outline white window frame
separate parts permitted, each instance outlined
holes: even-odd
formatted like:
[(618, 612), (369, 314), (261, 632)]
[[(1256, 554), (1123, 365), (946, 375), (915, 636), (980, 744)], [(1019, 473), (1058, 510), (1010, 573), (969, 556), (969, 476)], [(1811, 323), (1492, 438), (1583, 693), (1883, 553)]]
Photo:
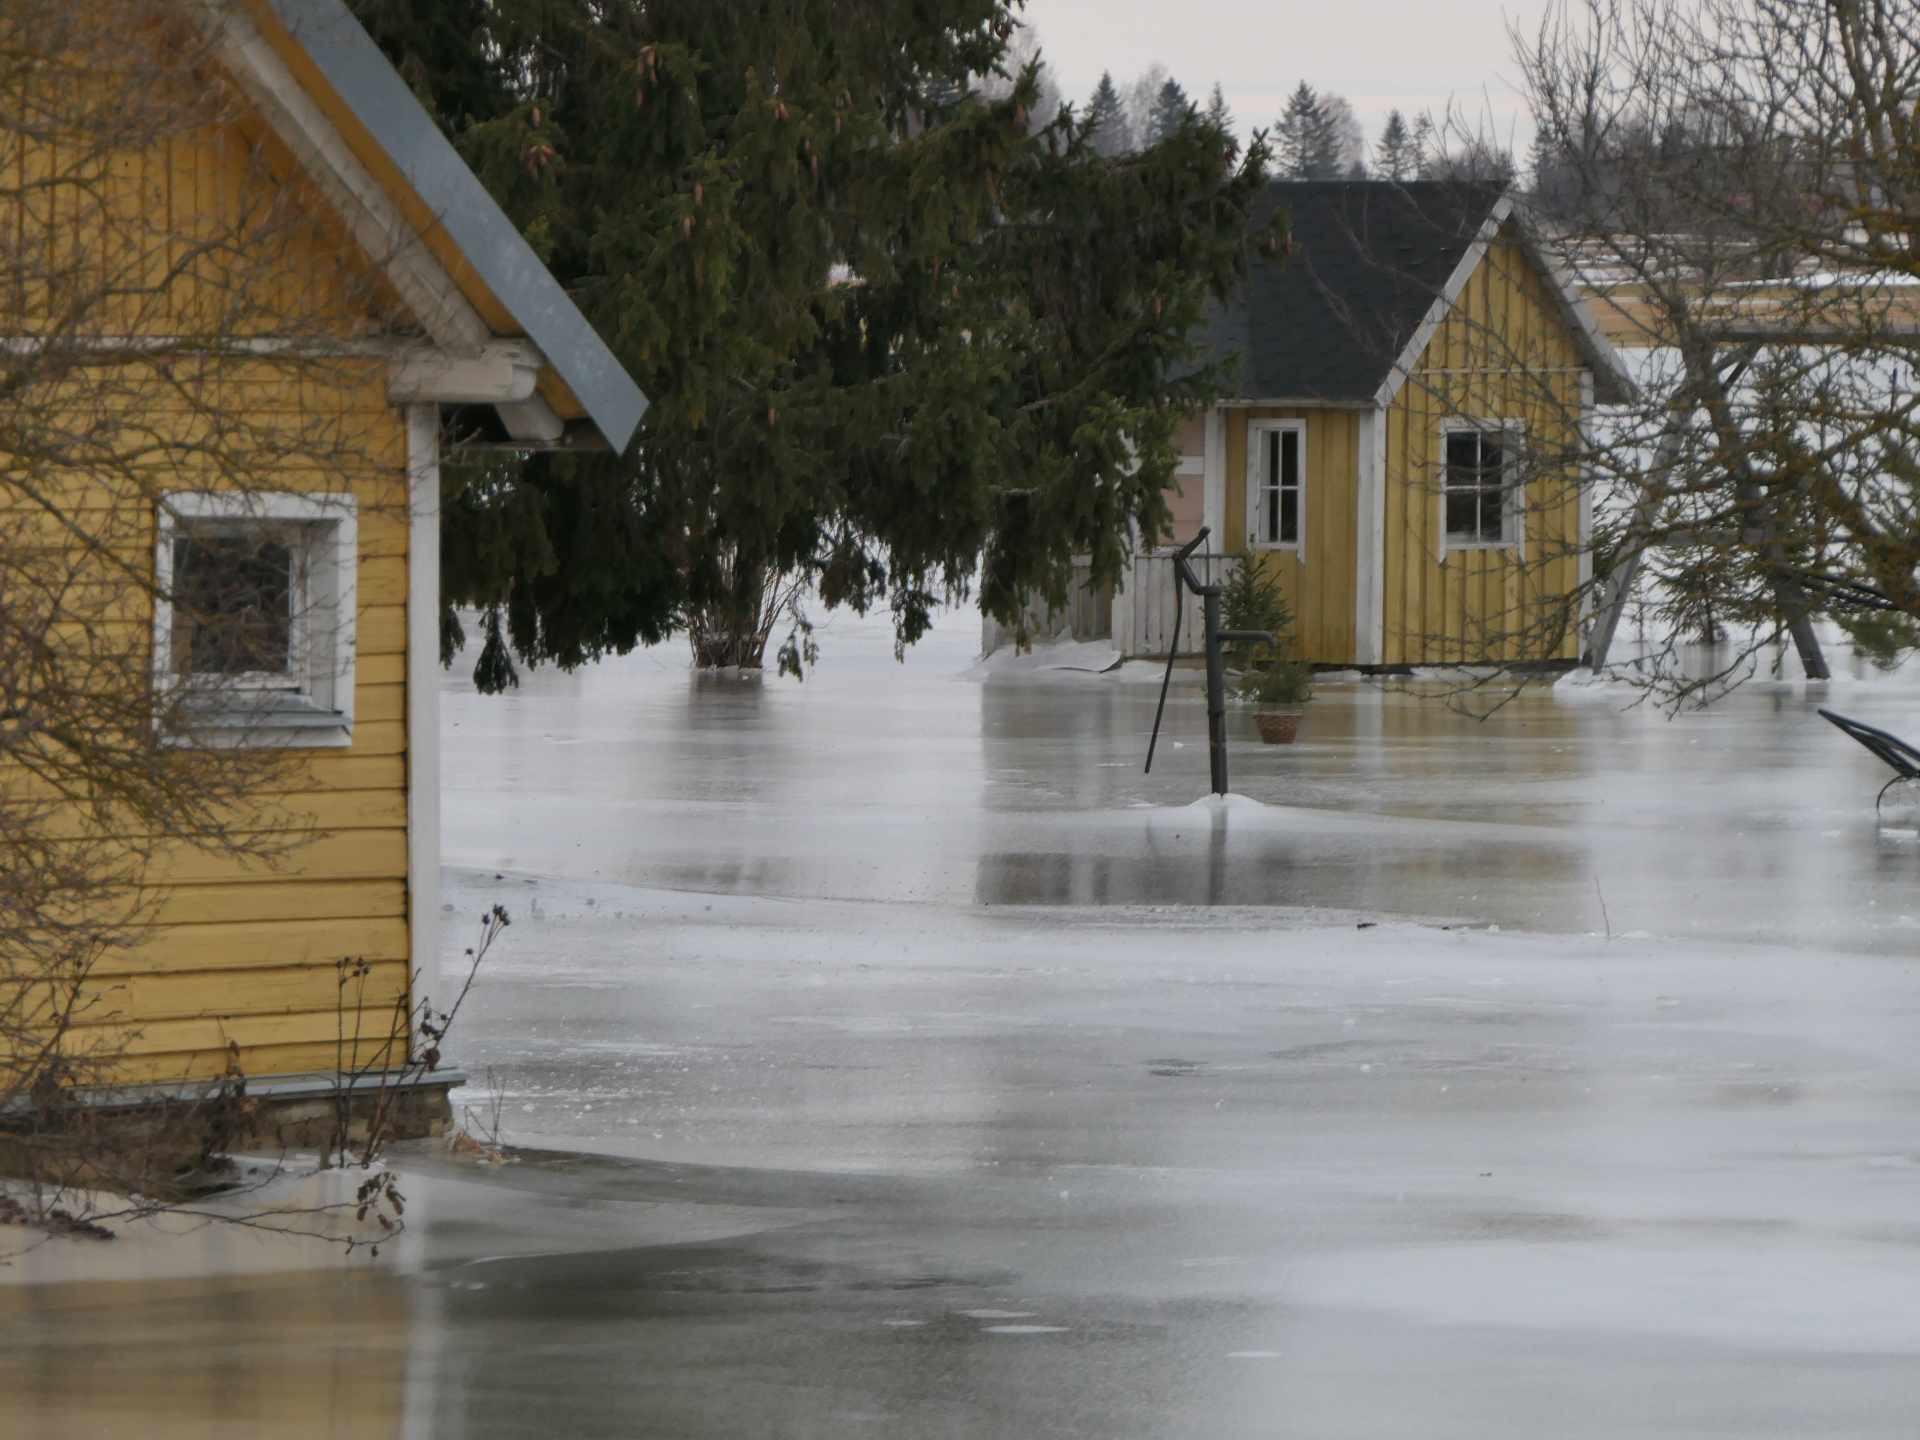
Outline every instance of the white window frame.
[(154, 675), (157, 691), (170, 696), (193, 683), (175, 674), (172, 666), (174, 543), (182, 531), (201, 524), (236, 529), (252, 524), (295, 529), (301, 542), (296, 550), (291, 671), (223, 676), (217, 692), (197, 701), (189, 687), (183, 708), (192, 718), (191, 734), (176, 738), (183, 743), (334, 748), (351, 744), (354, 714), (358, 550), (356, 498), (348, 494), (173, 492), (160, 498), (155, 553)]
[[(1501, 419), (1455, 418), (1442, 421), (1439, 433), (1437, 530), (1441, 560), (1452, 551), (1491, 550), (1513, 550), (1523, 561), (1525, 557), (1525, 482), (1509, 479), (1524, 449), (1526, 426), (1521, 420)], [(1498, 434), (1508, 441), (1502, 449), (1502, 537), (1496, 540), (1459, 540), (1449, 536), (1447, 524), (1447, 504), (1449, 471), (1447, 453), (1449, 436), (1462, 433)]]
[[(1247, 446), (1247, 486), (1245, 528), (1248, 549), (1263, 552), (1292, 552), (1305, 561), (1309, 518), (1308, 453), (1307, 428), (1304, 420), (1253, 420), (1248, 423)], [(1264, 478), (1263, 462), (1269, 434), (1277, 436), (1289, 432), (1297, 436), (1298, 478), (1296, 489), (1298, 496), (1296, 539), (1271, 542), (1259, 538), (1263, 532), (1260, 525)]]

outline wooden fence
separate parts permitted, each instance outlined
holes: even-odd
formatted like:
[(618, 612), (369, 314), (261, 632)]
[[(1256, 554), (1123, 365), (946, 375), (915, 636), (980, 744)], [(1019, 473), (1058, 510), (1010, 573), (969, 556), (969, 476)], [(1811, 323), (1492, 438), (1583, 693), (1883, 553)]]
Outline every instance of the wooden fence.
[[(1174, 624), (1178, 578), (1169, 552), (1136, 555), (1126, 584), (1117, 597), (1110, 586), (1093, 586), (1084, 563), (1077, 563), (1066, 606), (1056, 610), (1040, 598), (1030, 602), (1022, 618), (1030, 643), (1069, 638), (1079, 641), (1111, 639), (1115, 649), (1126, 656), (1155, 657), (1202, 654), (1204, 646), (1203, 610), (1199, 598), (1189, 593), (1181, 597), (1178, 634)], [(1215, 553), (1193, 555), (1191, 563), (1204, 584), (1225, 580), (1238, 562), (1236, 557)], [(983, 623), (983, 654), (1012, 642), (1012, 631), (987, 618)]]
[[(1202, 601), (1189, 592), (1179, 597), (1179, 627), (1175, 632), (1176, 593), (1179, 583), (1172, 556), (1166, 552), (1137, 555), (1127, 595), (1131, 602), (1131, 643), (1116, 647), (1131, 656), (1198, 655), (1204, 648)], [(1203, 584), (1226, 580), (1237, 563), (1236, 557), (1215, 553), (1200, 553), (1189, 560)]]

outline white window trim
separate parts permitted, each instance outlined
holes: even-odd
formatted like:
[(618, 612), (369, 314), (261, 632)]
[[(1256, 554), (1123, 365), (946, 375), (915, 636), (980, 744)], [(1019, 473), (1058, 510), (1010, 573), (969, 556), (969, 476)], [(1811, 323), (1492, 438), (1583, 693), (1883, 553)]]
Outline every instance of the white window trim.
[(1503, 519), (1509, 534), (1497, 541), (1455, 541), (1448, 535), (1446, 520), (1447, 479), (1446, 449), (1448, 436), (1457, 433), (1500, 433), (1516, 437), (1523, 449), (1526, 435), (1526, 424), (1519, 419), (1459, 417), (1443, 420), (1440, 426), (1436, 530), (1441, 564), (1451, 552), (1512, 550), (1523, 563), (1526, 558), (1526, 511), (1524, 482), (1508, 485), (1504, 474), (1514, 462), (1509, 452), (1503, 460)]
[[(1252, 420), (1248, 422), (1247, 441), (1245, 531), (1247, 548), (1251, 551), (1270, 553), (1293, 553), (1305, 564), (1309, 517), (1308, 450), (1307, 425), (1302, 419)], [(1256, 538), (1259, 532), (1261, 458), (1264, 452), (1266, 434), (1292, 432), (1298, 436), (1299, 498), (1296, 541), (1267, 543)]]
[[(316, 536), (302, 562), (311, 565), (332, 563), (332, 605), (338, 618), (321, 700), (295, 700), (284, 706), (210, 706), (187, 736), (174, 737), (176, 743), (313, 748), (342, 747), (352, 743), (357, 637), (357, 501), (351, 494), (303, 494), (272, 492), (174, 492), (161, 497), (155, 543), (154, 671), (156, 688), (166, 690), (181, 683), (172, 675), (173, 544), (180, 521), (275, 522), (323, 527), (327, 533)], [(310, 616), (295, 616), (296, 644), (310, 650)], [(242, 691), (256, 687), (269, 677), (232, 677)], [(309, 652), (308, 666), (324, 663)]]

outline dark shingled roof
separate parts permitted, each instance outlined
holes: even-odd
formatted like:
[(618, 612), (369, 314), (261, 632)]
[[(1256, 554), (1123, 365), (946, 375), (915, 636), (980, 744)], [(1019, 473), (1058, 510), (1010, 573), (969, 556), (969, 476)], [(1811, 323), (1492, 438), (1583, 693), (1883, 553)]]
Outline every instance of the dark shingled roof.
[(1202, 359), (1232, 363), (1226, 395), (1238, 399), (1305, 399), (1370, 405), (1406, 345), (1502, 196), (1499, 188), (1482, 184), (1351, 182), (1272, 182), (1254, 204), (1255, 234), (1281, 209), (1289, 215), (1293, 249), (1285, 258), (1255, 258), (1235, 299), (1215, 309), (1204, 329)]

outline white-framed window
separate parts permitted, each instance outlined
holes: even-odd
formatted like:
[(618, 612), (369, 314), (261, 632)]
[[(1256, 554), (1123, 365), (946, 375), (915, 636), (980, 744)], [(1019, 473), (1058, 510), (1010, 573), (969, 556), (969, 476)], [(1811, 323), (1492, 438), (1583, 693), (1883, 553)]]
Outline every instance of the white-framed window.
[(352, 735), (357, 561), (357, 506), (351, 495), (181, 492), (163, 496), (158, 515), (156, 557), (155, 680), (162, 694), (182, 700), (193, 729), (221, 743), (327, 746), (349, 744)]
[(1249, 423), (1248, 544), (1256, 550), (1287, 549), (1302, 550), (1307, 518), (1305, 425), (1297, 421)]
[(1522, 543), (1524, 511), (1520, 473), (1524, 429), (1515, 421), (1446, 421), (1441, 430), (1441, 519), (1445, 550), (1516, 547)]

